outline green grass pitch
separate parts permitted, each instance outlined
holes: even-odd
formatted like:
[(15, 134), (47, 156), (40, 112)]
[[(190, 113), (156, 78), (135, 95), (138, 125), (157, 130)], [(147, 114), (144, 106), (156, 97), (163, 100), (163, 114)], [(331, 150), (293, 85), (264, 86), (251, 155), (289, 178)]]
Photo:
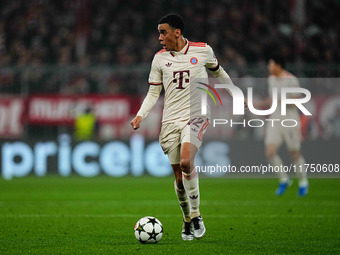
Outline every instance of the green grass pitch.
[[(207, 228), (206, 236), (202, 239), (189, 242), (182, 241), (180, 235), (182, 224), (182, 216), (173, 188), (173, 178), (135, 177), (112, 178), (105, 176), (91, 178), (50, 176), (41, 178), (31, 176), (10, 181), (0, 180), (0, 254), (288, 254), (292, 253), (305, 254), (340, 254), (340, 179), (310, 179), (310, 192), (307, 197), (297, 198), (297, 181), (292, 185), (281, 198), (274, 195), (278, 181), (274, 179), (223, 179), (200, 178), (201, 198), (201, 212)], [(147, 215), (156, 217), (163, 223), (164, 233), (161, 241), (154, 245), (142, 245), (135, 239), (133, 228), (138, 219)]]

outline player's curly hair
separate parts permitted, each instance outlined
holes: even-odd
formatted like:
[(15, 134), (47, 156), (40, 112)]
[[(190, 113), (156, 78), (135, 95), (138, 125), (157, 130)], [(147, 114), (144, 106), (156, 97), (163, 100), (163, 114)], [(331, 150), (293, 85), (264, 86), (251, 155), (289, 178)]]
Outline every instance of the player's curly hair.
[(171, 13), (164, 16), (159, 20), (158, 24), (165, 24), (165, 23), (169, 24), (169, 26), (175, 29), (180, 29), (182, 34), (183, 34), (184, 28), (184, 23), (183, 18), (179, 15), (175, 13)]

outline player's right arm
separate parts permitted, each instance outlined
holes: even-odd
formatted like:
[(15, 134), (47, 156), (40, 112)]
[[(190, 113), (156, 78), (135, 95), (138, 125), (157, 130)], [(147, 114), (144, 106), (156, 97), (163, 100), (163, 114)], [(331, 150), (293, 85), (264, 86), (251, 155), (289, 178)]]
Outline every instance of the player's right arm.
[(149, 77), (149, 86), (150, 84), (149, 90), (146, 97), (143, 102), (140, 109), (137, 114), (135, 118), (130, 123), (133, 129), (135, 130), (139, 128), (142, 121), (148, 114), (157, 101), (160, 95), (162, 88), (162, 73), (160, 69), (157, 64), (157, 59), (156, 54), (153, 60)]
[(131, 122), (131, 124), (134, 130), (138, 129), (140, 126), (140, 124), (142, 121), (144, 119), (155, 104), (157, 101), (160, 95), (162, 88), (162, 86), (152, 85), (150, 85), (150, 87), (146, 97), (143, 102), (141, 107), (136, 116)]

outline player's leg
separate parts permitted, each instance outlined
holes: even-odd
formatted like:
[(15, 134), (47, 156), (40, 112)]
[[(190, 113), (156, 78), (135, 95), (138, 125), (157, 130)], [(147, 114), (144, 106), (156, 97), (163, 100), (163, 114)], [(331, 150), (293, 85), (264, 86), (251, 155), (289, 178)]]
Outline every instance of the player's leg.
[(194, 237), (199, 239), (199, 238), (203, 237), (206, 231), (199, 209), (200, 198), (199, 189), (198, 173), (197, 172), (194, 165), (194, 159), (198, 149), (195, 145), (186, 142), (182, 144), (181, 153), (181, 159), (180, 166), (182, 171), (183, 181), (183, 185), (185, 189), (189, 199), (190, 207), (190, 214), (192, 223), (194, 227)]
[(189, 143), (184, 143), (181, 148), (180, 158), (180, 166), (182, 173), (183, 180), (183, 184), (189, 198), (190, 204), (190, 215), (192, 219), (200, 215), (199, 208), (199, 190), (198, 175), (196, 170), (194, 166), (194, 158), (197, 152), (197, 147)]
[[(281, 157), (278, 155), (277, 150), (278, 152), (278, 148), (276, 145), (272, 144), (267, 144), (265, 147), (265, 151), (267, 160), (270, 165), (278, 169), (279, 167), (281, 170), (281, 167), (283, 163)], [(287, 182), (289, 178), (289, 176), (285, 173), (279, 170), (278, 175), (280, 179), (280, 182)]]
[(174, 183), (176, 195), (178, 199), (183, 215), (183, 227), (181, 235), (183, 241), (184, 240), (189, 240), (187, 241), (193, 240), (193, 232), (191, 224), (190, 210), (190, 206), (187, 195), (184, 188), (182, 180), (182, 172), (180, 166), (180, 164), (175, 164), (177, 165), (172, 165), (172, 167), (176, 177), (176, 179)]
[[(267, 144), (265, 148), (266, 152), (266, 156), (267, 160), (272, 167), (279, 169), (283, 169), (282, 166), (283, 163), (281, 158), (280, 157), (277, 152), (278, 151), (278, 147), (276, 145), (272, 144)], [(285, 172), (281, 171), (278, 171), (277, 173), (279, 177), (279, 186), (276, 191), (276, 195), (280, 196), (283, 195), (286, 190), (290, 184), (289, 176)]]
[(162, 147), (163, 151), (167, 154), (175, 176), (175, 181), (174, 186), (176, 195), (178, 199), (183, 215), (183, 229), (181, 235), (183, 240), (193, 240), (193, 231), (191, 227), (190, 206), (188, 199), (187, 193), (185, 189), (183, 184), (182, 171), (180, 164), (180, 157), (181, 145), (182, 131), (186, 123), (182, 123), (174, 123), (162, 125), (161, 130), (159, 137), (160, 144)]
[(301, 153), (301, 132), (300, 125), (297, 126), (297, 127), (289, 129), (285, 137), (286, 144), (291, 157), (293, 162), (295, 165), (296, 173), (297, 177), (299, 180), (299, 187), (298, 194), (299, 196), (303, 196), (307, 195), (308, 191), (308, 182), (306, 169), (305, 164), (306, 163), (304, 158)]
[[(266, 131), (265, 142), (265, 152), (266, 158), (268, 162), (272, 167), (277, 168), (282, 170), (283, 163), (281, 158), (278, 154), (278, 150), (282, 143), (283, 138), (282, 137), (282, 130), (278, 127), (274, 127), (267, 125)], [(282, 171), (280, 171), (276, 173), (278, 173), (279, 181), (279, 186), (276, 191), (276, 195), (281, 196), (279, 195), (285, 194), (284, 193), (290, 184), (289, 176), (285, 173)]]
[(284, 136), (285, 142), (293, 162), (295, 164), (296, 174), (299, 180), (299, 188), (298, 195), (300, 196), (304, 196), (307, 194), (308, 190), (308, 185), (307, 174), (305, 166), (305, 160), (301, 153), (301, 132), (300, 125), (295, 126), (297, 127), (290, 128), (286, 128)]
[(182, 171), (180, 165), (180, 145), (173, 150), (168, 153), (169, 160), (171, 165), (175, 176), (175, 180), (174, 185), (176, 195), (181, 209), (183, 214), (183, 229), (181, 234), (182, 238), (182, 240), (193, 240), (193, 232), (191, 228), (190, 206), (187, 195), (184, 188), (182, 178)]
[(204, 133), (205, 133), (209, 124), (209, 119), (204, 117), (198, 117), (196, 118), (192, 118), (188, 124), (184, 127), (181, 133), (181, 145), (180, 162), (180, 166), (182, 171), (183, 181), (183, 185), (189, 198), (191, 222), (192, 222), (194, 229), (194, 237), (198, 239), (204, 236), (206, 230), (199, 209), (200, 198), (199, 189), (198, 173), (197, 172), (194, 165), (194, 160), (197, 152), (201, 145)]
[(305, 163), (306, 163), (304, 158), (301, 153), (300, 150), (296, 150), (294, 151), (290, 151), (290, 153), (292, 160), (296, 166), (296, 174), (299, 180), (299, 187), (298, 194), (299, 196), (303, 196), (307, 195), (308, 191), (308, 182), (306, 168)]
[(289, 117), (296, 120), (297, 124), (295, 127), (285, 128), (284, 137), (285, 142), (293, 162), (295, 164), (296, 174), (299, 180), (299, 185), (298, 196), (305, 196), (308, 191), (308, 182), (306, 169), (305, 164), (305, 160), (301, 153), (301, 141), (302, 137), (301, 132), (301, 124), (299, 115), (295, 112), (289, 113)]

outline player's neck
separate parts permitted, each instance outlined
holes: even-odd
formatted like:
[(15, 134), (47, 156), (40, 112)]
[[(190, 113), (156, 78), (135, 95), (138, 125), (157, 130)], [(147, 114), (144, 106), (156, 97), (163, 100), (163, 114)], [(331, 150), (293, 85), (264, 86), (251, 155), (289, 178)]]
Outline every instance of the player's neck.
[(183, 37), (182, 35), (181, 37), (179, 37), (175, 45), (174, 51), (179, 52), (185, 47), (187, 42)]

